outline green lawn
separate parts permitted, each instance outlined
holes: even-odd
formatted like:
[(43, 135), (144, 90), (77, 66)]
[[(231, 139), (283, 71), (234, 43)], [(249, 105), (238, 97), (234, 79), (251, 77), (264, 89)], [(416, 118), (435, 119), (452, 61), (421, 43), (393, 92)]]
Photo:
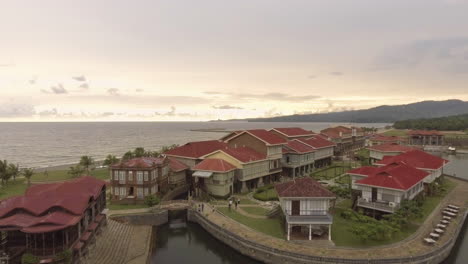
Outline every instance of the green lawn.
[(27, 189), (27, 185), (25, 179), (19, 178), (21, 179), (11, 180), (5, 185), (0, 187), (0, 199), (4, 199), (13, 196), (21, 195), (24, 194), (25, 190)]
[(341, 175), (351, 169), (351, 167), (346, 165), (344, 166), (334, 166), (324, 169), (318, 170), (312, 173), (311, 175), (314, 179), (319, 180), (329, 180)]
[(250, 214), (257, 215), (266, 216), (267, 214), (270, 210), (265, 208), (259, 207), (255, 207), (251, 206), (253, 207), (241, 207), (243, 208), (241, 209)]
[(238, 213), (233, 209), (229, 210), (228, 208), (223, 207), (218, 209), (220, 212), (236, 221), (249, 227), (255, 230), (268, 235), (282, 239), (284, 239), (284, 228), (282, 225), (280, 220), (276, 218), (272, 219), (256, 219), (245, 216)]
[[(415, 219), (415, 223), (423, 223), (426, 218), (431, 214), (433, 210), (437, 207), (440, 202), (445, 196), (445, 194), (441, 195), (433, 196), (426, 196), (426, 198), (422, 207), (422, 217)], [(451, 191), (456, 185), (454, 182), (449, 180), (450, 179), (445, 178), (443, 185), (447, 190), (447, 193)]]
[(278, 196), (275, 189), (273, 188), (271, 188), (258, 193), (254, 193), (253, 197), (256, 199), (263, 201), (267, 201), (278, 200)]
[[(47, 174), (43, 172), (39, 172), (34, 174), (31, 179), (32, 182), (53, 181), (57, 181), (71, 179), (71, 175), (69, 173), (68, 175), (68, 170), (50, 170), (52, 171), (47, 171)], [(109, 179), (109, 171), (107, 168), (106, 168), (91, 170), (90, 175), (103, 180)]]
[(114, 204), (108, 203), (107, 206), (108, 209), (113, 210), (122, 210), (135, 209), (148, 208), (148, 206), (144, 204), (128, 205)]
[(345, 184), (349, 185), (350, 183), (350, 177), (349, 175), (345, 175), (336, 179), (335, 180), (336, 183), (342, 184), (344, 185)]
[(405, 130), (392, 129), (392, 130), (387, 131), (383, 133), (384, 135), (389, 136), (399, 136), (403, 137), (407, 136), (407, 131)]

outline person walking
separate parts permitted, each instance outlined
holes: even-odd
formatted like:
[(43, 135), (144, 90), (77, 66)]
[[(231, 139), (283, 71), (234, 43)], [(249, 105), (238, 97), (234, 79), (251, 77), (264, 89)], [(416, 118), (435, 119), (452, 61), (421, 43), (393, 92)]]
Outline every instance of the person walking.
[(235, 201), (235, 209), (237, 210), (238, 205), (238, 201), (236, 199)]
[(229, 202), (229, 210), (231, 210), (232, 203), (232, 199), (230, 199)]

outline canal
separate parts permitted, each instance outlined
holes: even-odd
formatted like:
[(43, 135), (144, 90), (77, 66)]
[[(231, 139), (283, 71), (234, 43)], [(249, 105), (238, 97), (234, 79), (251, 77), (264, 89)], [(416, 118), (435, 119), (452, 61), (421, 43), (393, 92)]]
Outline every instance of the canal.
[[(155, 245), (152, 252), (151, 261), (152, 264), (170, 264), (174, 263), (181, 264), (190, 263), (221, 264), (235, 264), (239, 263), (246, 264), (256, 264), (261, 262), (256, 261), (241, 254), (217, 240), (197, 224), (184, 222), (183, 217), (178, 217), (167, 224), (163, 226), (157, 227)], [(460, 236), (459, 240), (452, 253), (449, 257), (443, 264), (464, 264), (468, 263), (468, 238), (466, 238), (468, 224), (465, 222), (464, 230)], [(447, 168), (446, 173), (451, 175), (456, 174), (457, 177), (468, 179), (468, 155), (454, 155), (438, 154), (446, 159), (451, 161)]]

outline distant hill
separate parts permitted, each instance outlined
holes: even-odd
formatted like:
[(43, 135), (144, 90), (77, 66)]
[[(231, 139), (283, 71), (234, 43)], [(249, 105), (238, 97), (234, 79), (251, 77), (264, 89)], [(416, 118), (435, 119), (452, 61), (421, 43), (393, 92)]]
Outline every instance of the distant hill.
[(283, 116), (267, 118), (260, 118), (246, 119), (250, 122), (341, 122), (364, 123), (392, 123), (397, 121), (410, 119), (429, 118), (441, 117), (468, 113), (468, 102), (457, 100), (448, 100), (444, 101), (425, 101), (403, 105), (392, 105), (394, 106), (385, 105), (363, 110), (359, 110), (336, 112), (317, 114), (295, 115)]
[(460, 115), (451, 116), (436, 118), (420, 119), (416, 119), (404, 120), (395, 122), (394, 127), (398, 129), (418, 129), (441, 130), (447, 131), (464, 130), (468, 130), (468, 114), (464, 114)]

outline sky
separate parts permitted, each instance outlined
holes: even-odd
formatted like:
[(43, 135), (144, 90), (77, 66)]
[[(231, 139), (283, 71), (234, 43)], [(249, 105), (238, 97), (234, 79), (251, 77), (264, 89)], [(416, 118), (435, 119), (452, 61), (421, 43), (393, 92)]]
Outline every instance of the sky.
[(328, 112), (368, 108), (380, 105), (405, 104), (425, 100), (468, 99), (468, 0), (287, 0), (244, 0), (230, 1), (208, 0), (138, 0), (132, 1), (110, 0), (40, 0), (1, 0), (0, 9), (0, 121), (196, 121)]

